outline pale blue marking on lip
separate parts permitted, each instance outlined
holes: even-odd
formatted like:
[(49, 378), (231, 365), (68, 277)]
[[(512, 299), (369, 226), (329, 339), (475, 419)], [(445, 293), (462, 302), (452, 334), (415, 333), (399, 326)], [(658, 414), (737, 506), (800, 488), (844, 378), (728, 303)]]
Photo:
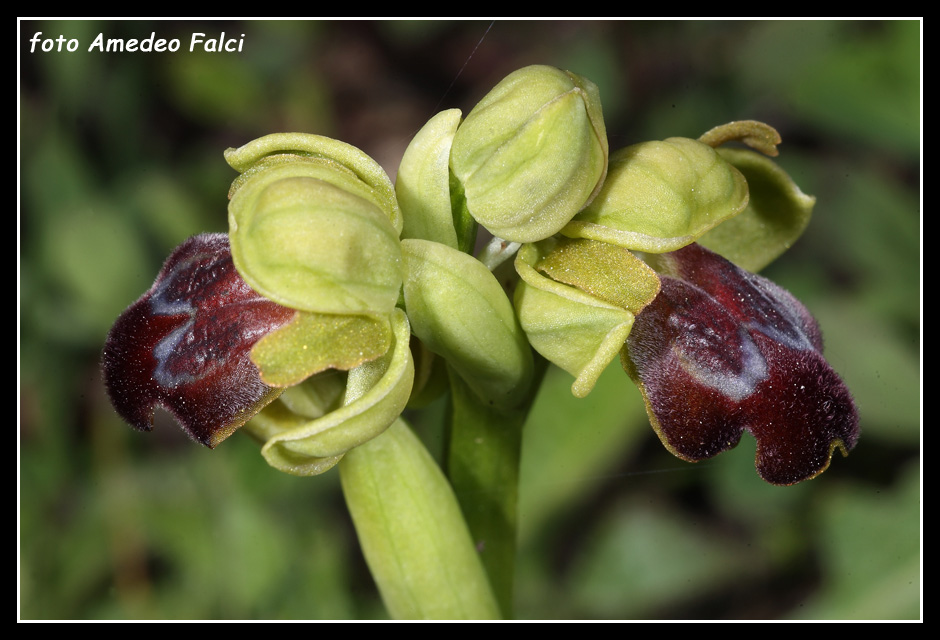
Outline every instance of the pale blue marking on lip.
[(170, 372), (168, 368), (169, 359), (177, 350), (181, 341), (195, 324), (196, 310), (191, 303), (185, 300), (166, 299), (165, 293), (174, 279), (174, 275), (184, 271), (192, 264), (192, 260), (187, 260), (176, 266), (172, 273), (168, 274), (156, 284), (149, 301), (152, 312), (156, 315), (172, 316), (181, 315), (188, 315), (189, 319), (181, 326), (171, 332), (156, 345), (153, 350), (153, 355), (157, 363), (153, 373), (154, 380), (161, 386), (167, 388), (173, 388), (193, 382), (196, 378), (192, 375), (184, 372), (176, 374)]
[(186, 323), (171, 332), (154, 347), (153, 354), (158, 364), (154, 370), (153, 377), (160, 386), (168, 388), (173, 388), (193, 382), (196, 378), (192, 375), (184, 372), (177, 374), (171, 373), (168, 369), (169, 358), (177, 351), (180, 342), (193, 326), (195, 319), (193, 314)]
[(741, 327), (738, 332), (740, 353), (735, 359), (741, 364), (740, 371), (729, 370), (727, 364), (707, 360), (703, 361), (699, 354), (691, 356), (682, 353), (683, 349), (678, 345), (680, 360), (687, 371), (700, 383), (716, 390), (734, 402), (741, 402), (755, 391), (757, 385), (768, 377), (767, 363), (751, 336)]

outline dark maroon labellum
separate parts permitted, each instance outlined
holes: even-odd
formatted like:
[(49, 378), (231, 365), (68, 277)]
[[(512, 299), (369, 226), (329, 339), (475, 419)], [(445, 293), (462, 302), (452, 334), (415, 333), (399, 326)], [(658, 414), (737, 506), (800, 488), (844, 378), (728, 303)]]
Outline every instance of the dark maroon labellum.
[(668, 449), (681, 458), (695, 462), (736, 446), (745, 428), (757, 438), (756, 466), (761, 477), (774, 484), (787, 485), (817, 476), (827, 468), (836, 446), (845, 454), (855, 446), (858, 436), (858, 416), (849, 390), (823, 357), (821, 333), (815, 320), (795, 297), (765, 278), (750, 273), (698, 245), (691, 245), (663, 257), (660, 295), (637, 316), (624, 353), (624, 365), (643, 392), (654, 428)]
[(169, 256), (150, 290), (124, 311), (111, 329), (103, 351), (103, 374), (109, 396), (117, 412), (138, 430), (149, 431), (152, 427), (154, 409), (158, 404), (172, 413), (191, 437), (212, 449), (280, 393), (263, 383), (249, 356), (251, 348), (262, 336), (288, 323), (296, 312), (257, 295), (244, 281), (233, 266), (227, 234), (204, 234), (188, 239)]

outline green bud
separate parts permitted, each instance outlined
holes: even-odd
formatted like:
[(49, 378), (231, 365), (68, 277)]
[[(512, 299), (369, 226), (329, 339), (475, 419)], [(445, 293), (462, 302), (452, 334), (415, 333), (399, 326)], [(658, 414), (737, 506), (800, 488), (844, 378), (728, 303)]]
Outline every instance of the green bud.
[(464, 188), (467, 207), (475, 219), (497, 237), (519, 242), (536, 241), (550, 236), (558, 231), (597, 194), (607, 172), (608, 145), (598, 88), (588, 80), (573, 73), (546, 66), (529, 66), (510, 74), (477, 104), (457, 130), (451, 153), (451, 169)]
[(595, 200), (561, 231), (568, 236), (594, 239), (635, 250), (657, 253), (672, 251), (691, 243), (713, 227), (743, 211), (748, 201), (748, 186), (742, 174), (708, 145), (686, 138), (670, 138), (666, 140), (638, 143), (612, 154), (607, 179)]
[(533, 365), (531, 350), (519, 325), (507, 296), (492, 273), (475, 258), (445, 245), (423, 240), (410, 239), (401, 241), (407, 273), (404, 282), (405, 304), (415, 335), (432, 351), (442, 356), (461, 376), (475, 393), (486, 402), (502, 407), (514, 407), (525, 395), (532, 377)]
[(592, 390), (600, 374), (619, 353), (631, 330), (636, 314), (655, 298), (659, 290), (659, 277), (645, 263), (624, 248), (589, 240), (548, 239), (542, 242), (524, 245), (516, 256), (515, 267), (521, 279), (515, 294), (515, 306), (520, 323), (532, 347), (548, 360), (576, 377), (571, 390), (576, 397), (584, 397)]
[(236, 268), (251, 287), (266, 297), (285, 306), (316, 313), (385, 315), (393, 309), (398, 299), (402, 276), (398, 233), (386, 212), (379, 207), (370, 189), (350, 170), (332, 160), (317, 157), (273, 156), (260, 161), (240, 179), (229, 204), (231, 249)]

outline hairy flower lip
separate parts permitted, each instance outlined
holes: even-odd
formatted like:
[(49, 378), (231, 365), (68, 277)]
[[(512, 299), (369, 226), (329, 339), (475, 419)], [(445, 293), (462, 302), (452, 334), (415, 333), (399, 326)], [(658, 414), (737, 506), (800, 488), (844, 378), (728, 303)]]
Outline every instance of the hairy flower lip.
[(267, 300), (252, 290), (233, 267), (227, 234), (202, 234), (185, 241), (169, 256), (151, 288), (121, 314), (109, 333), (102, 355), (102, 368), (106, 389), (117, 412), (137, 430), (151, 431), (155, 407), (167, 408), (191, 438), (213, 449), (281, 392), (263, 383), (249, 357), (251, 347), (266, 334), (290, 322), (296, 311)]
[(757, 439), (756, 465), (760, 476), (772, 484), (789, 485), (817, 476), (827, 468), (836, 447), (846, 456), (858, 440), (858, 415), (848, 389), (821, 354), (822, 340), (817, 323), (798, 300), (771, 281), (743, 270), (697, 244), (660, 257), (662, 292), (638, 316), (621, 356), (624, 366), (643, 393), (652, 425), (668, 450), (684, 460), (699, 461), (736, 446), (745, 429)]

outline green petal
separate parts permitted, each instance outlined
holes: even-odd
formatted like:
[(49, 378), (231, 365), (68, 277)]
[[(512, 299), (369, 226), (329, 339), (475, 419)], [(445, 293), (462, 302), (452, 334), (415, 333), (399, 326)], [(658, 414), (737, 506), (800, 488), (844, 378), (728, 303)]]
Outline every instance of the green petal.
[[(631, 330), (636, 313), (655, 296), (658, 289), (658, 277), (636, 257), (619, 248), (611, 248), (629, 254), (627, 258), (617, 256), (616, 263), (637, 262), (623, 271), (634, 274), (632, 283), (618, 280), (619, 298), (609, 289), (602, 287), (603, 295), (595, 295), (578, 286), (590, 288), (604, 279), (603, 274), (610, 273), (604, 265), (593, 265), (580, 277), (559, 276), (573, 281), (567, 284), (546, 276), (537, 269), (563, 274), (565, 261), (572, 265), (577, 261), (568, 256), (549, 257), (562, 243), (552, 240), (524, 245), (517, 256), (515, 266), (522, 280), (516, 288), (515, 305), (520, 322), (532, 346), (543, 356), (575, 377), (571, 392), (577, 397), (584, 397), (592, 390), (599, 376), (620, 351)], [(592, 248), (605, 254), (607, 249)], [(591, 277), (595, 271), (599, 278)]]
[(606, 243), (582, 239), (562, 240), (534, 266), (539, 270), (556, 281), (574, 286), (590, 294), (636, 314), (650, 303), (659, 291), (659, 280), (654, 271), (627, 249)]
[(713, 128), (698, 138), (699, 141), (712, 147), (716, 148), (728, 142), (738, 141), (768, 156), (778, 156), (777, 145), (781, 144), (781, 138), (778, 132), (772, 127), (759, 121), (745, 120), (727, 123)]
[(292, 322), (281, 329), (267, 335), (255, 344), (251, 352), (252, 362), (258, 367), (262, 381), (271, 386), (284, 387), (295, 385), (312, 375), (328, 369), (348, 370), (379, 357), (389, 350), (391, 342), (391, 330), (386, 317), (346, 315), (333, 315), (298, 312)]

